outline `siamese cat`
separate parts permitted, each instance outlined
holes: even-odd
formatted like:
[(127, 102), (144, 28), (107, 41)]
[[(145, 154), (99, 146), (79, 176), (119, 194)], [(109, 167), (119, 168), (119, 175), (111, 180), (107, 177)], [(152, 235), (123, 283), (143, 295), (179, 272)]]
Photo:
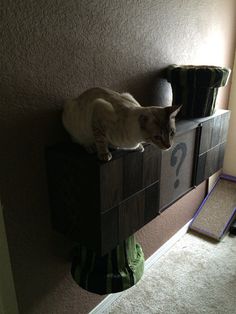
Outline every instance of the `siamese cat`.
[(78, 98), (67, 100), (65, 101), (62, 117), (63, 125), (70, 135), (73, 141), (82, 145), (89, 152), (94, 152), (94, 146), (96, 149), (98, 157), (101, 161), (108, 161), (112, 159), (112, 155), (109, 150), (109, 146), (112, 147), (126, 149), (144, 150), (142, 143), (152, 143), (165, 150), (171, 147), (176, 130), (175, 125), (175, 117), (180, 110), (181, 106), (160, 107), (155, 106), (143, 107), (128, 93), (119, 93), (108, 89), (95, 87), (88, 90), (81, 94)]

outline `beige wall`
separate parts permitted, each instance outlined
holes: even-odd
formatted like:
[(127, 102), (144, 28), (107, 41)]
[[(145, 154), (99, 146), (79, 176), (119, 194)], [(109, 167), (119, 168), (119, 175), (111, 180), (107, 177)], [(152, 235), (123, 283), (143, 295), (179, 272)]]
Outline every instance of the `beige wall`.
[(235, 176), (236, 176), (236, 55), (235, 53), (235, 58), (233, 71), (232, 76), (232, 82), (230, 96), (229, 104), (229, 108), (231, 111), (230, 124), (229, 126), (228, 137), (227, 141), (226, 152), (224, 160), (223, 172), (230, 175)]
[[(235, 43), (236, 18), (235, 14), (236, 4), (235, 0), (139, 0), (79, 0), (56, 1), (36, 0), (9, 1), (3, 0), (1, 4), (1, 30), (0, 43), (1, 65), (0, 104), (0, 195), (4, 208), (6, 230), (20, 314), (48, 314), (55, 313), (72, 314), (87, 313), (103, 298), (80, 289), (73, 281), (70, 274), (70, 263), (67, 259), (72, 244), (52, 230), (45, 169), (44, 150), (46, 146), (66, 138), (60, 119), (62, 102), (67, 97), (73, 97), (92, 85), (105, 86), (121, 91), (130, 91), (142, 104), (151, 104), (170, 105), (172, 97), (170, 85), (161, 78), (161, 70), (170, 64), (211, 64), (232, 67)], [(192, 217), (205, 193), (205, 182), (138, 232), (138, 239), (142, 243), (146, 258), (154, 252)], [(220, 89), (217, 101), (217, 107), (227, 107), (229, 86)]]

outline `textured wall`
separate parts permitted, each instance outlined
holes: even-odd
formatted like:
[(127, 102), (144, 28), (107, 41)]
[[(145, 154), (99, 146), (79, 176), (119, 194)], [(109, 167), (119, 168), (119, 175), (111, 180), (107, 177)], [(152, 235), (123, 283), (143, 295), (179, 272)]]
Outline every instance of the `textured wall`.
[[(87, 313), (101, 298), (83, 291), (73, 283), (69, 273), (70, 266), (64, 257), (71, 245), (62, 237), (51, 230), (44, 159), (44, 146), (66, 138), (60, 122), (60, 109), (62, 101), (65, 97), (74, 96), (91, 86), (97, 85), (132, 92), (139, 101), (145, 104), (171, 104), (171, 89), (167, 82), (160, 79), (160, 71), (169, 64), (212, 64), (232, 67), (235, 33), (235, 14), (236, 4), (234, 0), (111, 0), (25, 1), (2, 0), (1, 5), (1, 27), (0, 50), (1, 55), (0, 114), (0, 197), (4, 207), (5, 220), (13, 271), (20, 310), (22, 314)], [(139, 232), (138, 236), (143, 245), (147, 257), (191, 218), (204, 193), (204, 184), (185, 197), (170, 209)], [(222, 88), (217, 101), (219, 107), (226, 107), (228, 99), (228, 88)]]
[(236, 52), (235, 55), (233, 73), (232, 80), (232, 84), (229, 102), (229, 108), (231, 111), (230, 123), (229, 127), (227, 143), (225, 156), (223, 169), (224, 173), (230, 174), (231, 175), (236, 176), (236, 162), (235, 164), (236, 157), (236, 153), (235, 149), (236, 145), (236, 136), (235, 138), (236, 130)]

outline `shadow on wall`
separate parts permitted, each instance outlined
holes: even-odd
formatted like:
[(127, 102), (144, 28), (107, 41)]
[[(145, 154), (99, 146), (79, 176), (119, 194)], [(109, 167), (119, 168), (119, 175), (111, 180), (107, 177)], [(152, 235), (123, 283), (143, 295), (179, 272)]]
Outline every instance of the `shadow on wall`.
[[(25, 313), (37, 302), (62, 280), (69, 270), (65, 257), (68, 246), (65, 239), (52, 233), (50, 222), (50, 214), (47, 193), (47, 185), (44, 158), (44, 152), (45, 146), (65, 137), (64, 131), (61, 126), (60, 119), (60, 111), (52, 110), (37, 110), (33, 111), (27, 104), (21, 112), (12, 110), (8, 120), (6, 116), (1, 123), (0, 141), (1, 145), (0, 170), (1, 201), (4, 207), (4, 215), (11, 259), (13, 274), (15, 280), (17, 296), (19, 301), (20, 312)], [(25, 304), (28, 308), (21, 308), (21, 304)], [(31, 96), (31, 102), (34, 97)]]
[[(73, 289), (75, 286), (70, 275), (70, 264), (67, 258), (72, 244), (62, 236), (54, 233), (51, 227), (44, 154), (46, 146), (59, 141), (69, 140), (61, 124), (61, 111), (62, 101), (52, 97), (30, 94), (19, 86), (16, 90), (20, 93), (13, 93), (13, 87), (5, 89), (4, 95), (5, 101), (1, 111), (1, 124), (0, 141), (1, 145), (0, 172), (1, 199), (3, 206), (12, 265), (20, 311), (27, 313), (35, 306), (39, 306), (40, 300), (46, 296), (58, 295), (57, 289), (61, 289), (62, 284), (66, 282), (65, 289)], [(133, 94), (143, 104), (164, 104), (166, 96), (157, 73), (146, 73), (124, 83), (126, 90)], [(159, 87), (162, 91), (159, 95)], [(74, 293), (78, 292), (78, 286)], [(84, 294), (80, 292), (80, 298)], [(119, 89), (118, 90), (122, 91), (122, 85)]]
[(172, 92), (170, 84), (163, 78), (164, 69), (160, 70), (139, 74), (141, 75), (133, 77), (126, 81), (124, 81), (124, 86), (126, 86), (126, 91), (130, 92), (139, 102), (143, 106), (170, 106), (172, 103)]

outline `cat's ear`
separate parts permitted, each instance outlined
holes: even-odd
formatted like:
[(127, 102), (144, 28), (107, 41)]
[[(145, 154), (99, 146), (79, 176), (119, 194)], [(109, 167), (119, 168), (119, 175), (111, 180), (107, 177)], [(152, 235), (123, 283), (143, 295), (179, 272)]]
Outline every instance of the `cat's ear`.
[(174, 118), (175, 118), (177, 114), (178, 114), (181, 109), (182, 105), (174, 105), (166, 108), (169, 108), (167, 109), (168, 111), (169, 117), (173, 119)]
[(143, 114), (140, 114), (139, 118), (138, 118), (140, 126), (141, 130), (142, 129), (146, 128), (146, 125), (149, 119), (147, 115)]

